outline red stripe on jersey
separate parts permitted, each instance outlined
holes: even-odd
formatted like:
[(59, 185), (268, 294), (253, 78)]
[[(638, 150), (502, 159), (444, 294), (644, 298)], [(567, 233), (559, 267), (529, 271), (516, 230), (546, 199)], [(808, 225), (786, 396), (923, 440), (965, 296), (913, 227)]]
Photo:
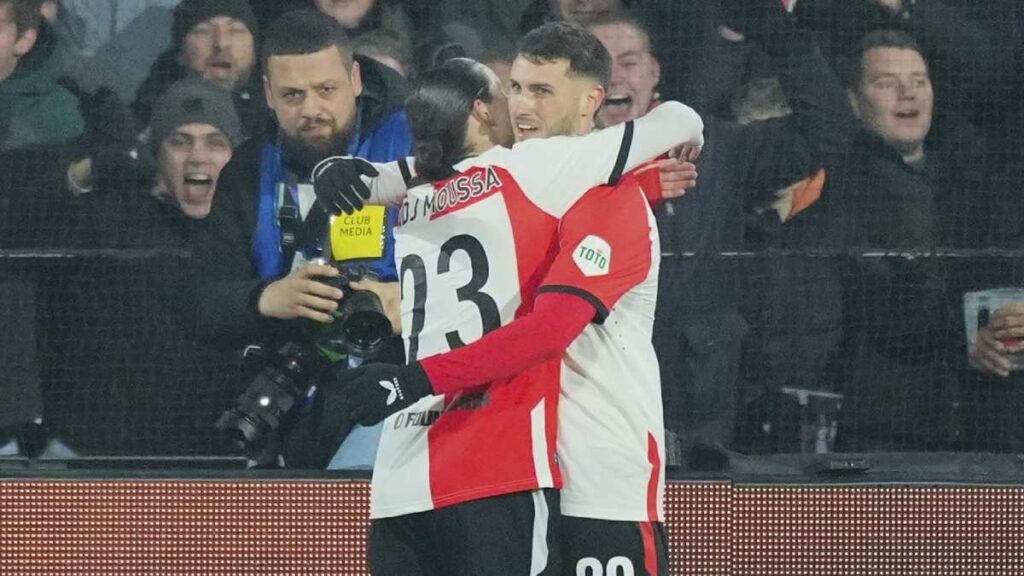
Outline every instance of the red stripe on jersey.
[[(472, 454), (472, 458), (462, 458), (474, 464), (471, 468), (452, 469), (451, 460), (430, 458), (430, 484), (436, 508), (484, 497), (537, 488), (539, 484), (533, 457), (530, 409), (544, 400), (545, 437), (548, 463), (554, 485), (561, 488), (562, 480), (555, 458), (561, 359), (556, 358), (507, 379), (497, 380), (477, 389), (446, 395), (446, 410), (428, 431), (431, 453)], [(513, 318), (519, 318), (532, 310), (538, 287), (556, 255), (558, 220), (530, 201), (510, 173), (499, 166), (469, 168), (464, 174), (483, 174), (481, 182), (495, 184), (453, 205), (438, 203), (436, 194), (432, 220), (446, 213), (457, 212), (497, 193), (501, 194), (510, 220), (515, 253), (507, 256), (516, 263), (521, 300)], [(465, 486), (485, 487), (470, 491), (464, 490)], [(513, 438), (515, 442), (502, 442), (501, 437)]]
[(635, 177), (647, 201), (653, 210), (655, 209), (665, 200), (661, 184), (661, 172), (658, 164), (659, 160), (653, 160), (641, 165), (629, 173)]
[(641, 533), (644, 552), (644, 565), (647, 572), (651, 576), (659, 576), (658, 554), (653, 526), (651, 522), (638, 522)]
[(601, 186), (590, 189), (562, 218), (558, 232), (561, 249), (543, 283), (544, 289), (559, 287), (573, 287), (593, 296), (604, 308), (603, 312), (609, 312), (627, 292), (641, 283), (648, 277), (652, 265), (651, 230), (648, 207), (635, 177), (627, 173), (617, 186)]
[[(428, 430), (431, 457), (429, 463), (429, 481), (435, 509), (472, 500), (539, 488), (539, 480), (534, 464), (532, 437), (531, 409), (544, 402), (547, 431), (554, 430), (559, 388), (552, 383), (558, 381), (561, 368), (560, 358), (542, 364), (506, 380), (497, 380), (486, 386), (446, 395), (446, 409)], [(562, 481), (557, 468), (553, 468), (552, 477), (555, 487), (561, 487)], [(549, 454), (554, 452), (554, 433), (547, 433)], [(471, 465), (457, 466), (460, 461)]]
[(503, 195), (513, 230), (521, 296), (521, 303), (515, 314), (515, 318), (521, 317), (532, 309), (537, 290), (555, 259), (559, 250), (557, 234), (559, 220), (541, 209), (528, 198), (512, 177), (504, 168), (492, 167), (500, 181), (510, 183), (504, 186)]
[(648, 459), (651, 466), (651, 471), (648, 483), (647, 495), (648, 513), (649, 520), (653, 522), (659, 520), (658, 513), (658, 489), (660, 478), (661, 464), (658, 443), (653, 434), (648, 433)]
[[(558, 234), (559, 220), (533, 203), (506, 169), (492, 166), (499, 180), (508, 183), (504, 187), (503, 196), (514, 233), (513, 238), (521, 298), (521, 302), (514, 315), (515, 319), (521, 318), (533, 309), (537, 291), (559, 251)], [(550, 424), (545, 431), (548, 449), (548, 467), (553, 470), (556, 485), (561, 486), (561, 476), (554, 449), (557, 441), (557, 410), (561, 378), (561, 358), (553, 360), (554, 372), (551, 376), (554, 385), (547, 389), (546, 418)]]
[(493, 166), (473, 167), (449, 179), (434, 184), (435, 193), (433, 197), (433, 206), (430, 218), (435, 219), (447, 214), (472, 205), (502, 190), (507, 182), (514, 185), (514, 181), (506, 171), (502, 176), (498, 174), (499, 169)]

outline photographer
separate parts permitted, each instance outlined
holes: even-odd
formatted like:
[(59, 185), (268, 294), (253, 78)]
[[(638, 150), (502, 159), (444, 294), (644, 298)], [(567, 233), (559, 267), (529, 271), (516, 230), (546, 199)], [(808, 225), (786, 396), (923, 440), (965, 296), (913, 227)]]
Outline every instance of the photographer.
[[(269, 29), (263, 48), (265, 94), (278, 122), (275, 128), (241, 146), (223, 172), (209, 217), (198, 226), (193, 241), (193, 310), (197, 337), (220, 346), (238, 348), (260, 340), (278, 342), (303, 338), (302, 326), (310, 321), (328, 324), (344, 292), (321, 281), (338, 275), (336, 268), (307, 262), (307, 254), (282, 246), (281, 207), (284, 199), (291, 198), (300, 212), (308, 210), (313, 200), (309, 178), (318, 161), (330, 156), (352, 153), (384, 162), (408, 156), (412, 143), (401, 107), (405, 94), (405, 81), (396, 73), (368, 59), (354, 57), (343, 29), (335, 20), (319, 12), (306, 10), (287, 13)], [(391, 233), (395, 213), (388, 212), (383, 256), (367, 265), (379, 281), (367, 280), (357, 286), (377, 293), (386, 308), (397, 309), (398, 296)], [(397, 314), (390, 315), (397, 333)]]

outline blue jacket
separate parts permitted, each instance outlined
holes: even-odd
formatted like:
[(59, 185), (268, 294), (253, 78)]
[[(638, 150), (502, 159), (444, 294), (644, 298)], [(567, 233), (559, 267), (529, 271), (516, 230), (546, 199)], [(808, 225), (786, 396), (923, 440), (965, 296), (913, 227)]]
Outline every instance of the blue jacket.
[[(251, 139), (238, 147), (218, 178), (217, 189), (209, 217), (196, 223), (192, 237), (192, 280), (190, 286), (195, 336), (220, 347), (235, 348), (259, 339), (295, 329), (294, 323), (263, 318), (258, 313), (254, 300), (261, 286), (288, 272), (280, 247), (280, 232), (277, 227), (276, 194), (265, 194), (266, 183), (271, 182), (276, 186), (280, 161), (264, 162), (268, 155), (279, 153), (275, 132), (268, 132), (264, 137)], [(401, 107), (405, 94), (405, 85), (400, 76), (372, 62), (360, 60), (363, 76), (364, 92), (359, 98), (357, 134), (349, 151), (372, 160), (389, 161), (410, 155), (412, 139)], [(385, 255), (376, 264), (386, 278), (394, 278), (393, 240), (389, 238)]]
[[(285, 171), (281, 161), (282, 154), (280, 146), (274, 141), (265, 141), (260, 152), (260, 196), (256, 234), (254, 238), (252, 256), (260, 277), (265, 280), (280, 277), (287, 273), (291, 263), (286, 261), (281, 250), (281, 232), (278, 222), (277, 190), (279, 183), (285, 180)], [(371, 161), (385, 162), (404, 158), (410, 154), (412, 141), (404, 111), (397, 111), (388, 116), (364, 139), (357, 133), (347, 152)], [(384, 256), (365, 264), (383, 280), (397, 280), (394, 258), (394, 245), (393, 228), (398, 211), (388, 208), (387, 214)], [(309, 183), (303, 177), (300, 182)]]

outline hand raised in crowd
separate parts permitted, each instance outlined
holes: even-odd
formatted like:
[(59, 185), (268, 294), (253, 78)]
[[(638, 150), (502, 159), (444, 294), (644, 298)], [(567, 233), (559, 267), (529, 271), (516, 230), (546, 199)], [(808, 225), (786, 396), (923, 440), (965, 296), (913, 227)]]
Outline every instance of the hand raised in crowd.
[(342, 212), (349, 214), (361, 209), (370, 196), (370, 190), (362, 180), (362, 176), (376, 177), (379, 173), (370, 163), (359, 158), (338, 156), (327, 158), (319, 163), (312, 172), (313, 185), (317, 198), (331, 213), (336, 215)]
[(258, 299), (258, 311), (263, 317), (286, 319), (306, 318), (317, 322), (328, 323), (334, 320), (330, 313), (335, 311), (343, 294), (341, 290), (316, 279), (320, 277), (336, 277), (340, 274), (334, 267), (324, 265), (311, 264), (293, 271), (288, 275), (267, 285)]
[(1014, 303), (1002, 307), (993, 312), (988, 325), (979, 329), (976, 347), (972, 354), (972, 364), (986, 373), (1003, 377), (1009, 376), (1013, 363), (1012, 355), (1024, 352), (1024, 345), (1021, 341), (1024, 336), (1024, 303)]
[(143, 146), (128, 147), (112, 146), (102, 146), (88, 151), (88, 156), (72, 162), (69, 166), (67, 174), (68, 183), (73, 193), (79, 194), (91, 191), (95, 187), (103, 189), (124, 185), (144, 187), (151, 186), (155, 182), (157, 171), (157, 162), (151, 153)]

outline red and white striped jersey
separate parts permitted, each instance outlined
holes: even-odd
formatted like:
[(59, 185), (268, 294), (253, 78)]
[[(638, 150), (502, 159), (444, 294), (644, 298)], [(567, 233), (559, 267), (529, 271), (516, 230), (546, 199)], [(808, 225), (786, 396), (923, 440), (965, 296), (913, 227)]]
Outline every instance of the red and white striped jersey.
[[(589, 329), (571, 347), (565, 359), (544, 363), (508, 379), (496, 381), (462, 393), (427, 397), (385, 421), (373, 477), (371, 517), (380, 518), (424, 511), (486, 497), (563, 484), (555, 456), (559, 394), (564, 398), (585, 383), (574, 380), (579, 371), (568, 367), (575, 360), (593, 361), (594, 338), (630, 338), (646, 330), (649, 345), (649, 318), (618, 320), (631, 313), (622, 307), (631, 301), (646, 306), (646, 296), (638, 299), (624, 295), (657, 277), (656, 240), (650, 213), (640, 192), (611, 197), (611, 187), (592, 189), (681, 143), (703, 144), (701, 120), (691, 109), (673, 102), (632, 123), (584, 136), (531, 140), (509, 149), (499, 147), (455, 165), (457, 174), (448, 180), (411, 189), (402, 202), (396, 235), (396, 259), (402, 283), (402, 326), (409, 360), (421, 359), (463, 346), (527, 313), (540, 290), (572, 291), (591, 301), (600, 312), (597, 320), (616, 319), (609, 329), (588, 337)], [(388, 200), (389, 176), (399, 174), (393, 165), (372, 183), (376, 201)], [(593, 366), (600, 371), (612, 355)]]
[[(562, 220), (563, 247), (587, 246), (584, 234), (614, 239), (609, 249), (613, 259), (628, 258), (629, 273), (620, 275), (617, 303), (608, 307), (604, 321), (591, 323), (570, 345), (561, 361), (557, 445), (557, 452), (564, 480), (561, 496), (561, 511), (565, 516), (617, 521), (661, 521), (663, 517), (664, 472), (664, 421), (659, 369), (652, 342), (652, 335), (660, 262), (660, 245), (655, 219), (636, 179), (628, 174), (618, 185), (593, 188)], [(579, 248), (561, 253), (541, 290), (547, 289), (547, 283), (587, 285), (586, 270), (572, 264), (584, 252)], [(606, 209), (615, 205), (616, 219), (609, 221), (592, 212)], [(568, 230), (578, 230), (574, 237), (566, 237)]]

